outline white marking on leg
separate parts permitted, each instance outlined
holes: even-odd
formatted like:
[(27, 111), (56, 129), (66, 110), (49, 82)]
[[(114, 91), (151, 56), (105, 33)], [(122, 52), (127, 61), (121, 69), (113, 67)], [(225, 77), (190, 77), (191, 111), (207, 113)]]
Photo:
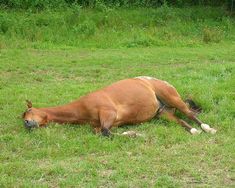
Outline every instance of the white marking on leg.
[(216, 129), (212, 128), (207, 124), (202, 123), (201, 126), (201, 127), (204, 131), (208, 133), (214, 134), (218, 131)]
[(143, 135), (134, 131), (125, 131), (127, 132), (123, 132), (121, 135), (133, 137), (141, 136)]
[(192, 128), (191, 130), (190, 128), (190, 133), (193, 135), (197, 135), (201, 133), (202, 132), (196, 129), (197, 128)]
[(201, 124), (201, 128), (206, 132), (209, 132), (210, 130), (210, 126), (207, 124)]

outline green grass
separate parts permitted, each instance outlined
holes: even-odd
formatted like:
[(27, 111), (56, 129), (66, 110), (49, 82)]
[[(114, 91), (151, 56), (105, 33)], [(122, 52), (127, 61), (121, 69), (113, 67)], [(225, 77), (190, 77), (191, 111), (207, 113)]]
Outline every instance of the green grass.
[[(234, 54), (235, 48), (232, 19), (226, 18), (231, 23), (229, 32), (218, 42), (212, 40), (207, 43), (203, 42), (203, 35), (195, 34), (197, 43), (187, 46), (187, 40), (193, 40), (194, 33), (187, 36), (180, 35), (186, 41), (176, 40), (164, 41), (163, 45), (138, 46), (123, 46), (112, 42), (130, 39), (122, 29), (123, 35), (116, 35), (111, 32), (109, 37), (114, 39), (100, 42), (96, 36), (86, 38), (83, 45), (71, 45), (64, 42), (50, 42), (39, 39), (33, 42), (26, 38), (30, 35), (11, 35), (7, 32), (0, 35), (2, 43), (0, 53), (0, 187), (235, 187), (235, 167), (234, 163), (235, 155), (235, 58)], [(111, 130), (119, 133), (129, 130), (135, 130), (142, 133), (145, 137), (129, 138), (116, 136), (111, 140), (93, 134), (91, 128), (87, 125), (82, 126), (50, 124), (47, 128), (39, 129), (29, 132), (25, 130), (20, 116), (26, 107), (25, 99), (30, 99), (35, 107), (41, 107), (58, 105), (66, 103), (76, 99), (85, 94), (124, 78), (134, 77), (141, 75), (153, 76), (168, 81), (176, 87), (183, 98), (190, 96), (203, 107), (203, 112), (199, 117), (219, 131), (216, 135), (203, 134), (196, 136), (192, 136), (176, 124), (156, 119), (138, 126), (128, 126)], [(127, 22), (133, 22), (134, 32), (145, 33), (131, 15)], [(12, 20), (21, 14), (24, 18), (25, 13), (16, 13), (3, 11), (1, 14), (13, 16)], [(29, 15), (27, 19), (43, 18), (43, 13)], [(8, 30), (12, 32), (21, 24), (15, 24)], [(109, 26), (104, 33), (98, 32), (103, 37), (109, 33)], [(223, 31), (223, 23), (218, 21), (218, 28)], [(166, 26), (170, 32), (177, 32), (170, 26)], [(138, 14), (138, 10), (133, 10), (130, 14)], [(206, 19), (210, 23), (217, 23), (217, 21)], [(60, 16), (56, 12), (53, 16)], [(191, 21), (187, 24), (196, 24)], [(96, 14), (91, 12), (86, 14)]]

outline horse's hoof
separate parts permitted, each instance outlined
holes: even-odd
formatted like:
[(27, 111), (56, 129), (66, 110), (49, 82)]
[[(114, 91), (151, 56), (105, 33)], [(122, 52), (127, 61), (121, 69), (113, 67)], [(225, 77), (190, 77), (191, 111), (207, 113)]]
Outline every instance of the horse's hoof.
[(104, 128), (103, 127), (101, 131), (102, 135), (102, 136), (109, 137), (111, 134), (109, 130), (110, 129)]
[(201, 126), (201, 127), (204, 131), (208, 133), (209, 131), (210, 133), (210, 126), (207, 124), (202, 123)]
[(196, 129), (197, 128), (192, 128), (190, 131), (191, 134), (193, 135), (197, 135), (201, 133), (202, 132)]
[(204, 131), (208, 133), (214, 134), (218, 131), (216, 129), (212, 128), (207, 124), (201, 124), (201, 127)]

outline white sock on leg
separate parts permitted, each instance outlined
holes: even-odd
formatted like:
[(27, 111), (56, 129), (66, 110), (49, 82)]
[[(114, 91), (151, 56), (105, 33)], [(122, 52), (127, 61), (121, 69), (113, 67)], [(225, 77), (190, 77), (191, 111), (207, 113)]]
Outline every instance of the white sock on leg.
[(197, 128), (192, 128), (191, 130), (190, 128), (190, 133), (193, 135), (197, 135), (201, 133), (202, 132), (196, 129)]
[(208, 133), (214, 134), (218, 131), (216, 129), (212, 128), (207, 124), (202, 123), (201, 126), (201, 127), (204, 131)]

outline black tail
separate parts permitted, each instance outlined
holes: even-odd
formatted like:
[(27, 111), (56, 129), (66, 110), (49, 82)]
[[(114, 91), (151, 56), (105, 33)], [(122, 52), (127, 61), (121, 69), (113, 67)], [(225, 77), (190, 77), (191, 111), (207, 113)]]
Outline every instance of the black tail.
[(192, 99), (186, 99), (184, 102), (188, 105), (191, 110), (197, 113), (201, 113), (202, 112), (202, 108), (195, 103)]

